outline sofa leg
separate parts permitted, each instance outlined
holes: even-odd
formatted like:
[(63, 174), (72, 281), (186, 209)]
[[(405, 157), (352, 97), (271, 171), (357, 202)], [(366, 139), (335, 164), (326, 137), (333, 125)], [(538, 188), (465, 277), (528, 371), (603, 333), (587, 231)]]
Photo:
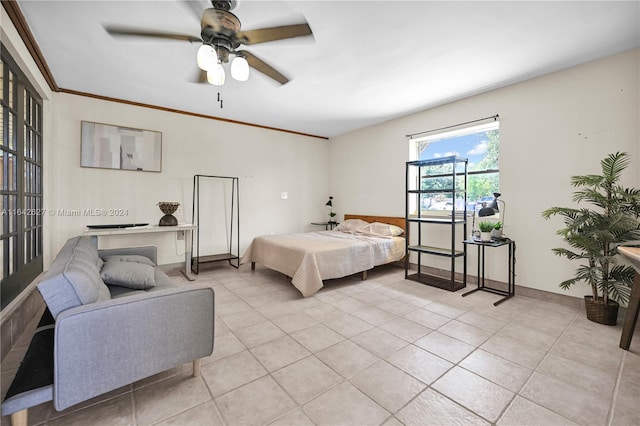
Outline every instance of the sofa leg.
[(201, 359), (197, 359), (193, 361), (193, 377), (198, 377), (200, 376), (201, 368)]
[(29, 410), (25, 409), (11, 414), (11, 425), (14, 426), (27, 426), (28, 422), (28, 411)]
[(255, 262), (251, 262), (251, 269), (252, 271), (255, 270)]

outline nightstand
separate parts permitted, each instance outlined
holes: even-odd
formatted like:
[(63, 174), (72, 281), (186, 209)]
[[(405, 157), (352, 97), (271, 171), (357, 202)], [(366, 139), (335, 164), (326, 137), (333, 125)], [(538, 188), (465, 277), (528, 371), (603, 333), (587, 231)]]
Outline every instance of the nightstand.
[(340, 223), (336, 222), (328, 221), (330, 222), (313, 222), (310, 224), (320, 226), (325, 226), (325, 230), (332, 230)]

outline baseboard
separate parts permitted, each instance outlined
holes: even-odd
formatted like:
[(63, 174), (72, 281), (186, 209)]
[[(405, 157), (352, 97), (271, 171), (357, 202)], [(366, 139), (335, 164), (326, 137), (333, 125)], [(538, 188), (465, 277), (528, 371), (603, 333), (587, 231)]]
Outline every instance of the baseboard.
[[(577, 308), (583, 308), (584, 303), (582, 298), (522, 286), (516, 284), (515, 289), (515, 294), (522, 296), (529, 297), (549, 302)], [(429, 274), (445, 278), (450, 278), (450, 270), (440, 269), (422, 265), (420, 269)], [(508, 290), (508, 283), (500, 281), (485, 278), (485, 284), (490, 287), (506, 291)], [(478, 278), (473, 275), (467, 274), (467, 286), (476, 286), (478, 282)], [(463, 280), (463, 273), (455, 273), (455, 279), (459, 281)], [(410, 270), (417, 270), (417, 264), (411, 263)]]

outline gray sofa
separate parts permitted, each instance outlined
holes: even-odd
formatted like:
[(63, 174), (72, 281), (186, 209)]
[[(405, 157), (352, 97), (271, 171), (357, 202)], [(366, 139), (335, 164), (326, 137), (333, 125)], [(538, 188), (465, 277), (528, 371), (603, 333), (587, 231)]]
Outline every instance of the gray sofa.
[(27, 409), (50, 400), (58, 411), (147, 377), (188, 362), (194, 362), (194, 376), (199, 374), (200, 358), (212, 355), (214, 335), (214, 293), (212, 288), (199, 285), (176, 286), (166, 274), (156, 267), (156, 247), (146, 247), (103, 250), (98, 251), (95, 240), (90, 237), (76, 237), (67, 241), (37, 286), (48, 307), (2, 405), (3, 416), (11, 414), (13, 426), (27, 423)]

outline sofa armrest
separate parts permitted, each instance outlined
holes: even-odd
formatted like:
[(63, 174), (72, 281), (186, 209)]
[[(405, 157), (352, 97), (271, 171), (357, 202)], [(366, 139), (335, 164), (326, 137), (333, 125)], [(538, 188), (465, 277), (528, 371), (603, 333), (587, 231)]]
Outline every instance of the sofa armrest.
[(57, 319), (55, 329), (54, 364), (54, 406), (59, 411), (78, 403), (182, 364), (210, 355), (213, 350), (214, 328), (214, 290), (208, 286), (196, 285), (155, 291), (72, 308), (60, 314)]
[(153, 246), (142, 246), (140, 247), (112, 248), (113, 249), (99, 249), (98, 252), (99, 256), (103, 259), (108, 256), (117, 255), (141, 255), (151, 259), (153, 263), (157, 265), (157, 247)]

